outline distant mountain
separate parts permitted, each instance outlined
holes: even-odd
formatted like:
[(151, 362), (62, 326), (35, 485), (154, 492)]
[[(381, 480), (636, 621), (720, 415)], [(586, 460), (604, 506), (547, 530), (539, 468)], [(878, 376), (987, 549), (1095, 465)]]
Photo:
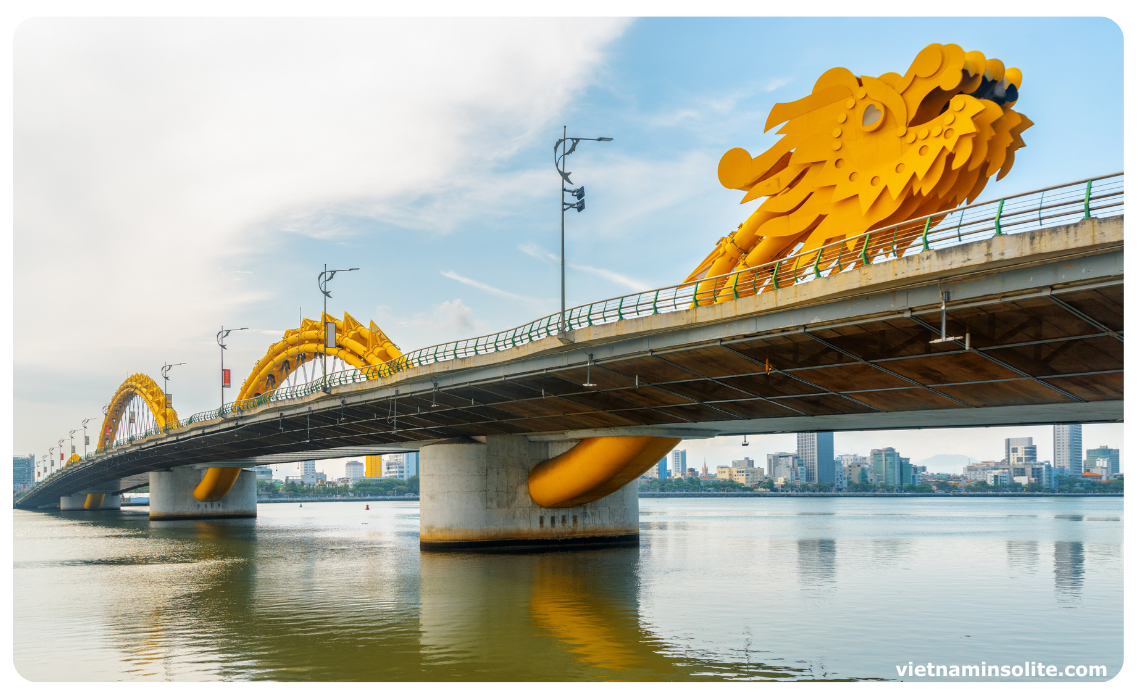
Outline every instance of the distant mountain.
[(965, 466), (978, 463), (978, 460), (965, 455), (957, 454), (939, 454), (920, 461), (913, 464), (920, 465), (925, 465), (930, 472), (948, 472), (961, 473)]

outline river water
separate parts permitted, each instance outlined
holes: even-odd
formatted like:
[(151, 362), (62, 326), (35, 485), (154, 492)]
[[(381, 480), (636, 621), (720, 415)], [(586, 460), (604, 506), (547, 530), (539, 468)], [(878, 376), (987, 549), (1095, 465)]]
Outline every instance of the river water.
[(145, 509), (89, 513), (14, 512), (14, 663), (29, 680), (537, 680), (896, 679), (927, 679), (898, 673), (897, 666), (912, 664), (1104, 665), (1115, 676), (1123, 661), (1123, 499), (1038, 497), (1029, 499), (875, 498), (641, 499), (641, 547), (528, 554), (422, 554), (418, 547), (418, 502), (329, 503), (260, 505), (257, 520), (148, 522)]

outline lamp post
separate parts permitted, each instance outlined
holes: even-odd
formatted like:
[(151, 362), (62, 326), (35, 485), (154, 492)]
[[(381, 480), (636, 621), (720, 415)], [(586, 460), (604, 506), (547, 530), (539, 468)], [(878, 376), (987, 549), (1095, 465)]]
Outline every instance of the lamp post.
[(84, 457), (86, 460), (87, 454), (87, 449), (89, 440), (87, 432), (87, 424), (94, 418), (86, 418), (82, 421), (82, 425), (84, 433)]
[(322, 323), (323, 334), (322, 351), (322, 391), (330, 393), (327, 380), (327, 351), (330, 341), (329, 327), (332, 323), (332, 346), (335, 347), (335, 323), (330, 322), (326, 320), (327, 312), (327, 299), (332, 297), (327, 285), (333, 278), (337, 272), (348, 272), (360, 270), (357, 268), (353, 268), (329, 271), (325, 263), (324, 270), (318, 276), (318, 286), (323, 296)]
[[(561, 305), (559, 327), (559, 338), (564, 339), (567, 331), (565, 320), (566, 302), (565, 279), (565, 212), (569, 209), (575, 209), (579, 212), (584, 211), (584, 186), (574, 189), (566, 189), (565, 184), (574, 185), (569, 177), (570, 173), (565, 170), (567, 156), (574, 152), (580, 141), (593, 141), (606, 142), (614, 140), (608, 137), (586, 138), (567, 138), (566, 133), (566, 126), (564, 126), (564, 136), (556, 142), (554, 148), (555, 166), (564, 184), (560, 183), (561, 191), (561, 209), (560, 268), (561, 290)], [(576, 202), (567, 203), (565, 197), (568, 192), (576, 198)], [(568, 151), (566, 145), (568, 140), (571, 144)], [(559, 155), (559, 146), (563, 149)]]
[(220, 347), (221, 367), (221, 405), (223, 410), (225, 405), (224, 396), (224, 389), (230, 386), (225, 377), (224, 360), (224, 352), (227, 348), (223, 340), (233, 331), (241, 331), (249, 329), (247, 328), (232, 329), (226, 330), (223, 325), (217, 335), (217, 341)]
[[(46, 473), (48, 460), (51, 454), (49, 448), (49, 454), (42, 455), (40, 459), (40, 468)], [(37, 473), (41, 472), (38, 468)]]
[[(69, 435), (71, 442), (71, 455), (75, 455), (74, 433), (79, 430), (70, 430)], [(68, 461), (70, 458), (68, 456)]]
[[(60, 439), (58, 442), (58, 447), (60, 451), (61, 468), (63, 467), (62, 463), (64, 459), (63, 447), (62, 444), (67, 439)], [(53, 461), (53, 469), (54, 467), (54, 459)]]
[(179, 365), (183, 365), (186, 363), (164, 364), (161, 370), (161, 374), (164, 381), (164, 404), (163, 415), (164, 419), (163, 426), (164, 432), (167, 427), (167, 420), (171, 403), (171, 398), (168, 392), (169, 371), (174, 367)]

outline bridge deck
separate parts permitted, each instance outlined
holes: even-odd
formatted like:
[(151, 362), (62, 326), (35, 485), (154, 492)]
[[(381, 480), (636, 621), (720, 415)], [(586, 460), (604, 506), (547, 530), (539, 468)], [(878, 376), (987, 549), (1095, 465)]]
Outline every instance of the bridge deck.
[[(79, 464), (36, 489), (20, 503), (31, 506), (79, 489), (157, 469), (274, 454), (381, 445), (412, 449), (431, 441), (463, 436), (522, 434), (544, 438), (577, 438), (600, 435), (670, 435), (691, 438), (744, 433), (1108, 421), (1122, 421), (1124, 376), (1123, 321), (1123, 220), (1123, 216), (995, 238), (908, 257), (734, 301), (576, 330), (569, 346), (552, 337), (506, 351), (415, 368), (382, 380), (347, 385), (297, 400), (272, 403), (224, 421), (212, 420), (109, 452)], [(947, 333), (971, 339), (938, 343), (941, 291), (950, 291)]]

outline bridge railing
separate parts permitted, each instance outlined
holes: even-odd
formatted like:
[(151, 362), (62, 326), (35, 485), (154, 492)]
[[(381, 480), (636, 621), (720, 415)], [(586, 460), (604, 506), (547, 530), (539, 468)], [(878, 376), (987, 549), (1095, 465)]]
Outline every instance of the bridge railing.
[[(970, 205), (882, 227), (805, 253), (797, 253), (757, 266), (658, 289), (629, 294), (567, 309), (564, 320), (568, 330), (681, 310), (772, 291), (904, 257), (1002, 235), (1014, 234), (1100, 216), (1124, 214), (1124, 173), (1119, 172)], [(109, 447), (119, 446), (198, 422), (211, 420), (256, 408), (267, 403), (298, 398), (336, 386), (378, 379), (417, 367), (506, 350), (559, 334), (560, 314), (554, 313), (518, 327), (492, 334), (425, 347), (383, 363), (331, 373), (310, 383), (287, 387), (190, 416), (164, 430), (156, 428)]]

